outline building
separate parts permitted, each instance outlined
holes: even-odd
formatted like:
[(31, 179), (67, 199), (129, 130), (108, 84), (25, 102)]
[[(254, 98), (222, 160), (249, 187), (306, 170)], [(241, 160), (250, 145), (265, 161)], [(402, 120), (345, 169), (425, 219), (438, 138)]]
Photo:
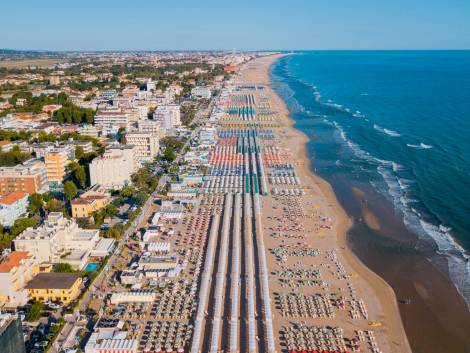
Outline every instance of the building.
[(97, 137), (101, 136), (101, 134), (102, 128), (98, 128), (97, 126), (91, 125), (83, 125), (78, 131), (81, 135), (86, 136), (97, 138)]
[(191, 95), (196, 98), (203, 99), (210, 99), (211, 97), (211, 89), (207, 87), (197, 86), (191, 89)]
[(85, 154), (93, 152), (93, 144), (91, 141), (87, 141), (75, 140), (71, 137), (69, 140), (61, 142), (60, 143), (61, 146), (69, 146), (73, 148), (74, 154), (77, 147), (81, 148)]
[(83, 196), (83, 195), (71, 201), (72, 217), (77, 218), (86, 218), (90, 217), (93, 213), (102, 209), (107, 205), (109, 198), (105, 196)]
[(166, 130), (170, 130), (181, 126), (180, 105), (176, 104), (168, 104), (166, 105), (161, 105), (157, 107), (154, 113), (154, 120), (158, 121), (162, 127), (162, 128)]
[(135, 152), (136, 160), (140, 163), (151, 162), (157, 156), (159, 149), (159, 141), (158, 136), (149, 132), (130, 132), (125, 135), (126, 143), (135, 147)]
[(128, 129), (130, 121), (128, 114), (120, 108), (115, 108), (111, 109), (102, 110), (97, 112), (94, 118), (94, 126), (101, 128), (104, 135), (113, 134), (118, 132), (120, 128)]
[(61, 184), (66, 174), (66, 168), (69, 163), (69, 155), (66, 150), (62, 149), (55, 149), (46, 153), (44, 157), (45, 162), (46, 166), (47, 178), (49, 183)]
[(159, 122), (155, 120), (151, 120), (147, 119), (148, 120), (139, 120), (137, 124), (138, 126), (138, 131), (141, 132), (151, 133), (157, 136), (161, 136), (163, 132), (161, 127), (160, 122)]
[(51, 212), (43, 224), (37, 228), (28, 228), (21, 233), (13, 240), (15, 249), (21, 251), (26, 251), (32, 254), (39, 263), (52, 263), (67, 262), (67, 258), (62, 257), (73, 252), (75, 252), (71, 258), (71, 266), (76, 266), (77, 258), (81, 258), (79, 265), (84, 265), (89, 255), (96, 247), (100, 239), (99, 234), (99, 230), (93, 229), (80, 229), (74, 219), (66, 219), (61, 212)]
[(110, 303), (114, 305), (118, 305), (122, 303), (150, 303), (154, 302), (157, 296), (155, 291), (150, 291), (135, 291), (123, 292), (113, 293), (110, 298)]
[(156, 82), (148, 81), (146, 84), (146, 90), (148, 91), (152, 91), (156, 90)]
[(77, 218), (85, 218), (90, 217), (93, 213), (102, 209), (109, 203), (110, 197), (108, 193), (99, 185), (94, 185), (91, 189), (84, 193), (78, 198), (71, 201), (72, 217)]
[(14, 251), (0, 259), (0, 303), (8, 307), (24, 306), (28, 301), (28, 293), (25, 287), (28, 282), (39, 273), (39, 267), (33, 256), (29, 252)]
[(50, 86), (51, 85), (59, 85), (60, 83), (60, 76), (56, 75), (50, 75), (48, 78)]
[(232, 73), (237, 72), (239, 71), (239, 67), (231, 65), (227, 65), (229, 66), (225, 66), (224, 69), (225, 72), (229, 72)]
[(117, 96), (118, 94), (118, 92), (114, 89), (107, 89), (100, 94), (100, 98), (106, 100), (110, 100)]
[(43, 193), (49, 190), (47, 179), (47, 175), (45, 163), (36, 159), (32, 159), (23, 163), (23, 164), (11, 167), (0, 167), (0, 195), (3, 196), (16, 191), (26, 192), (30, 195), (34, 193)]
[(90, 179), (92, 185), (99, 184), (109, 189), (116, 188), (120, 188), (126, 184), (131, 182), (131, 176), (136, 170), (136, 163), (135, 150), (134, 146), (124, 145), (113, 145), (105, 151), (103, 155), (94, 159), (89, 165), (90, 171)]
[(84, 353), (138, 353), (138, 340), (128, 338), (128, 333), (125, 331), (117, 331), (117, 332), (106, 330), (99, 329), (98, 332), (93, 332), (90, 337), (84, 349)]
[(80, 293), (80, 287), (82, 283), (82, 279), (78, 273), (63, 273), (52, 272), (48, 273), (39, 273), (25, 286), (28, 291), (28, 294), (31, 299), (43, 302), (51, 301), (52, 302), (60, 302), (64, 304), (68, 304), (78, 297)]
[(28, 194), (21, 191), (17, 191), (0, 197), (0, 222), (3, 226), (10, 227), (14, 224), (15, 220), (25, 214), (27, 209), (28, 203)]
[(22, 326), (19, 318), (13, 315), (9, 314), (0, 314), (0, 345), (2, 353), (26, 353)]

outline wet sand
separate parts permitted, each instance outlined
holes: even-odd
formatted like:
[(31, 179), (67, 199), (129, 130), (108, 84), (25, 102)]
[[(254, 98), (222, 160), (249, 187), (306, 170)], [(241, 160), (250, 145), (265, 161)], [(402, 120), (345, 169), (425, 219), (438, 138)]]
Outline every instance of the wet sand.
[[(463, 353), (470, 352), (470, 316), (466, 304), (455, 288), (446, 273), (441, 272), (427, 259), (433, 256), (434, 249), (415, 250), (417, 242), (416, 236), (408, 231), (389, 203), (366, 186), (362, 186), (363, 197), (359, 198), (352, 193), (347, 191), (351, 186), (338, 183), (334, 183), (335, 189), (348, 213), (352, 215), (356, 220), (354, 227), (349, 231), (348, 242), (353, 250), (366, 265), (377, 273), (393, 287), (400, 301), (399, 308), (413, 352), (418, 353), (426, 353), (432, 351), (449, 351)], [(358, 211), (358, 204), (363, 203), (365, 199), (369, 212), (373, 212), (381, 227), (379, 232), (370, 228), (365, 221), (361, 223), (361, 215)], [(405, 300), (411, 300), (408, 305)]]
[[(411, 352), (401, 319), (395, 295), (390, 286), (380, 277), (366, 267), (355, 255), (347, 245), (346, 234), (353, 222), (340, 205), (332, 188), (327, 182), (312, 173), (305, 146), (309, 139), (304, 133), (293, 128), (295, 122), (289, 118), (289, 113), (284, 103), (271, 89), (267, 89), (265, 93), (269, 98), (273, 109), (277, 111), (281, 119), (281, 128), (285, 133), (284, 138), (285, 146), (295, 157), (298, 172), (303, 185), (308, 187), (308, 204), (316, 203), (315, 207), (332, 218), (332, 228), (320, 236), (306, 238), (310, 245), (323, 250), (335, 249), (340, 260), (353, 275), (353, 282), (366, 303), (370, 316), (370, 320), (379, 321), (384, 325), (373, 330), (378, 334), (377, 339), (383, 352)], [(257, 84), (270, 85), (269, 66), (280, 57), (276, 55), (258, 59), (241, 73), (241, 82), (248, 84)], [(263, 212), (266, 216), (263, 222), (268, 227), (274, 223), (267, 218), (276, 213), (273, 209), (274, 199), (270, 196), (263, 203)], [(359, 329), (357, 325), (351, 324), (347, 317), (340, 317), (323, 321), (329, 324), (343, 326), (350, 330)], [(285, 319), (278, 314), (274, 319), (276, 331), (291, 320)], [(265, 235), (266, 248), (271, 248), (279, 245), (279, 240)], [(283, 289), (270, 277), (270, 290), (273, 294)], [(268, 255), (268, 264), (270, 269), (276, 269), (276, 262)], [(367, 217), (373, 226), (378, 227), (378, 222), (370, 213)], [(373, 329), (368, 326), (367, 321), (361, 323), (361, 329)], [(309, 231), (312, 221), (305, 220), (306, 228)], [(306, 288), (307, 293), (312, 292), (312, 288)], [(339, 285), (332, 280), (332, 286)]]
[[(441, 271), (431, 262), (435, 249), (428, 245), (424, 246), (404, 225), (401, 216), (397, 214), (390, 202), (373, 190), (371, 186), (358, 183), (347, 175), (325, 175), (341, 205), (345, 209), (353, 224), (347, 233), (346, 244), (353, 252), (352, 257), (356, 256), (390, 285), (399, 300), (398, 307), (405, 330), (413, 352), (418, 353), (426, 353), (436, 351), (449, 351), (463, 353), (470, 353), (470, 314), (466, 304), (449, 278), (446, 269), (446, 264), (440, 264)], [(332, 190), (328, 183), (325, 189)], [(314, 168), (310, 162), (309, 168)], [(306, 137), (307, 142), (313, 143)]]

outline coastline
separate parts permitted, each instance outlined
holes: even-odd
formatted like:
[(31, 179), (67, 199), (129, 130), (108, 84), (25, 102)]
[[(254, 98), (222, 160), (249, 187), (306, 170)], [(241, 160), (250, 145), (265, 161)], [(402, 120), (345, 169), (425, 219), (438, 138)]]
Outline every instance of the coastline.
[[(344, 255), (351, 257), (372, 273), (371, 278), (378, 277), (392, 291), (394, 311), (399, 313), (399, 322), (402, 330), (406, 333), (409, 343), (415, 353), (421, 353), (439, 350), (447, 350), (455, 352), (467, 352), (470, 347), (470, 316), (465, 302), (447, 273), (441, 272), (429, 259), (430, 252), (415, 250), (419, 240), (417, 236), (407, 229), (402, 219), (387, 200), (369, 185), (351, 180), (347, 174), (335, 175), (325, 174), (319, 177), (313, 169), (309, 171), (321, 181), (326, 180), (327, 189), (331, 190), (342, 211), (346, 213), (355, 223), (341, 235), (348, 250)], [(315, 143), (303, 132), (304, 124), (296, 128), (297, 121), (290, 118), (292, 127), (306, 137), (302, 141), (307, 154), (312, 152), (311, 148)], [(410, 305), (406, 305), (401, 301), (397, 304), (397, 298), (411, 300)]]
[(307, 184), (318, 194), (334, 217), (335, 242), (336, 248), (342, 259), (351, 269), (353, 273), (363, 281), (367, 304), (374, 308), (382, 318), (383, 326), (380, 331), (386, 335), (389, 343), (388, 352), (412, 352), (403, 325), (394, 291), (384, 280), (371, 270), (354, 254), (347, 241), (347, 233), (352, 225), (352, 220), (340, 204), (330, 184), (315, 174), (311, 170), (312, 161), (309, 160), (306, 145), (309, 141), (308, 135), (294, 127), (295, 123), (290, 114), (284, 102), (271, 87), (270, 67), (285, 54), (279, 54), (268, 57), (257, 59), (256, 65), (252, 61), (250, 65), (255, 65), (261, 72), (255, 83), (245, 76), (245, 82), (261, 84), (268, 86), (267, 92), (283, 121), (284, 127), (287, 133), (286, 142), (295, 157), (300, 158), (301, 169), (298, 170), (302, 180), (308, 180)]

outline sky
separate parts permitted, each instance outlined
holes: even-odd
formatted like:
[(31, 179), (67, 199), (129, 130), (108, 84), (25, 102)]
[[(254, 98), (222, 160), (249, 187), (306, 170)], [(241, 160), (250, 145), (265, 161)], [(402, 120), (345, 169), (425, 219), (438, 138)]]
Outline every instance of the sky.
[(179, 0), (75, 0), (2, 0), (0, 20), (0, 48), (42, 50), (210, 50), (214, 49), (263, 50), (397, 49), (470, 49), (470, 0), (247, 0), (201, 0), (197, 1)]

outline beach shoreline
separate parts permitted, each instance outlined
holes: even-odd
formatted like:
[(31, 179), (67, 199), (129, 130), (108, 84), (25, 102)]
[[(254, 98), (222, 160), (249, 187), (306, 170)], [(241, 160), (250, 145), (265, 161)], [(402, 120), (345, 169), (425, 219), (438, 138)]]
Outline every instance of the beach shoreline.
[(271, 87), (272, 83), (270, 74), (271, 66), (285, 54), (280, 54), (258, 59), (251, 66), (255, 66), (259, 72), (251, 77), (256, 77), (256, 80), (250, 79), (250, 74), (241, 74), (245, 83), (266, 85), (272, 104), (278, 111), (278, 115), (282, 117), (286, 132), (286, 144), (297, 158), (298, 171), (302, 180), (308, 180), (307, 184), (312, 187), (324, 202), (324, 206), (330, 208), (330, 212), (334, 215), (336, 236), (335, 241), (336, 248), (341, 257), (350, 267), (354, 273), (364, 281), (367, 293), (373, 293), (373, 298), (366, 297), (367, 304), (371, 303), (371, 307), (376, 307), (378, 314), (383, 320), (382, 332), (387, 336), (390, 344), (388, 352), (412, 352), (401, 319), (395, 294), (392, 288), (380, 277), (363, 264), (348, 245), (347, 233), (352, 225), (352, 220), (341, 206), (331, 186), (325, 180), (314, 174), (311, 168), (312, 162), (308, 157), (306, 145), (310, 140), (307, 135), (294, 127), (295, 121), (289, 116), (289, 112), (284, 102)]
[[(408, 229), (390, 202), (370, 185), (350, 178), (348, 174), (335, 174), (323, 173), (320, 178), (312, 164), (311, 172), (321, 180), (326, 180), (327, 189), (331, 189), (335, 198), (354, 223), (344, 234), (344, 240), (352, 257), (357, 260), (382, 280), (393, 292), (395, 311), (399, 312), (401, 325), (408, 338), (409, 344), (416, 353), (428, 352), (432, 350), (449, 350), (465, 353), (470, 347), (470, 333), (465, 328), (470, 326), (470, 316), (466, 304), (448, 274), (437, 268), (430, 259), (432, 249), (423, 252), (416, 249), (420, 238)], [(309, 132), (313, 127), (289, 118), (292, 126), (306, 136), (304, 145), (307, 154), (312, 153), (312, 146), (316, 142), (303, 133), (306, 125)], [(283, 77), (272, 73), (271, 78), (276, 86)], [(397, 297), (401, 302), (397, 305)]]

